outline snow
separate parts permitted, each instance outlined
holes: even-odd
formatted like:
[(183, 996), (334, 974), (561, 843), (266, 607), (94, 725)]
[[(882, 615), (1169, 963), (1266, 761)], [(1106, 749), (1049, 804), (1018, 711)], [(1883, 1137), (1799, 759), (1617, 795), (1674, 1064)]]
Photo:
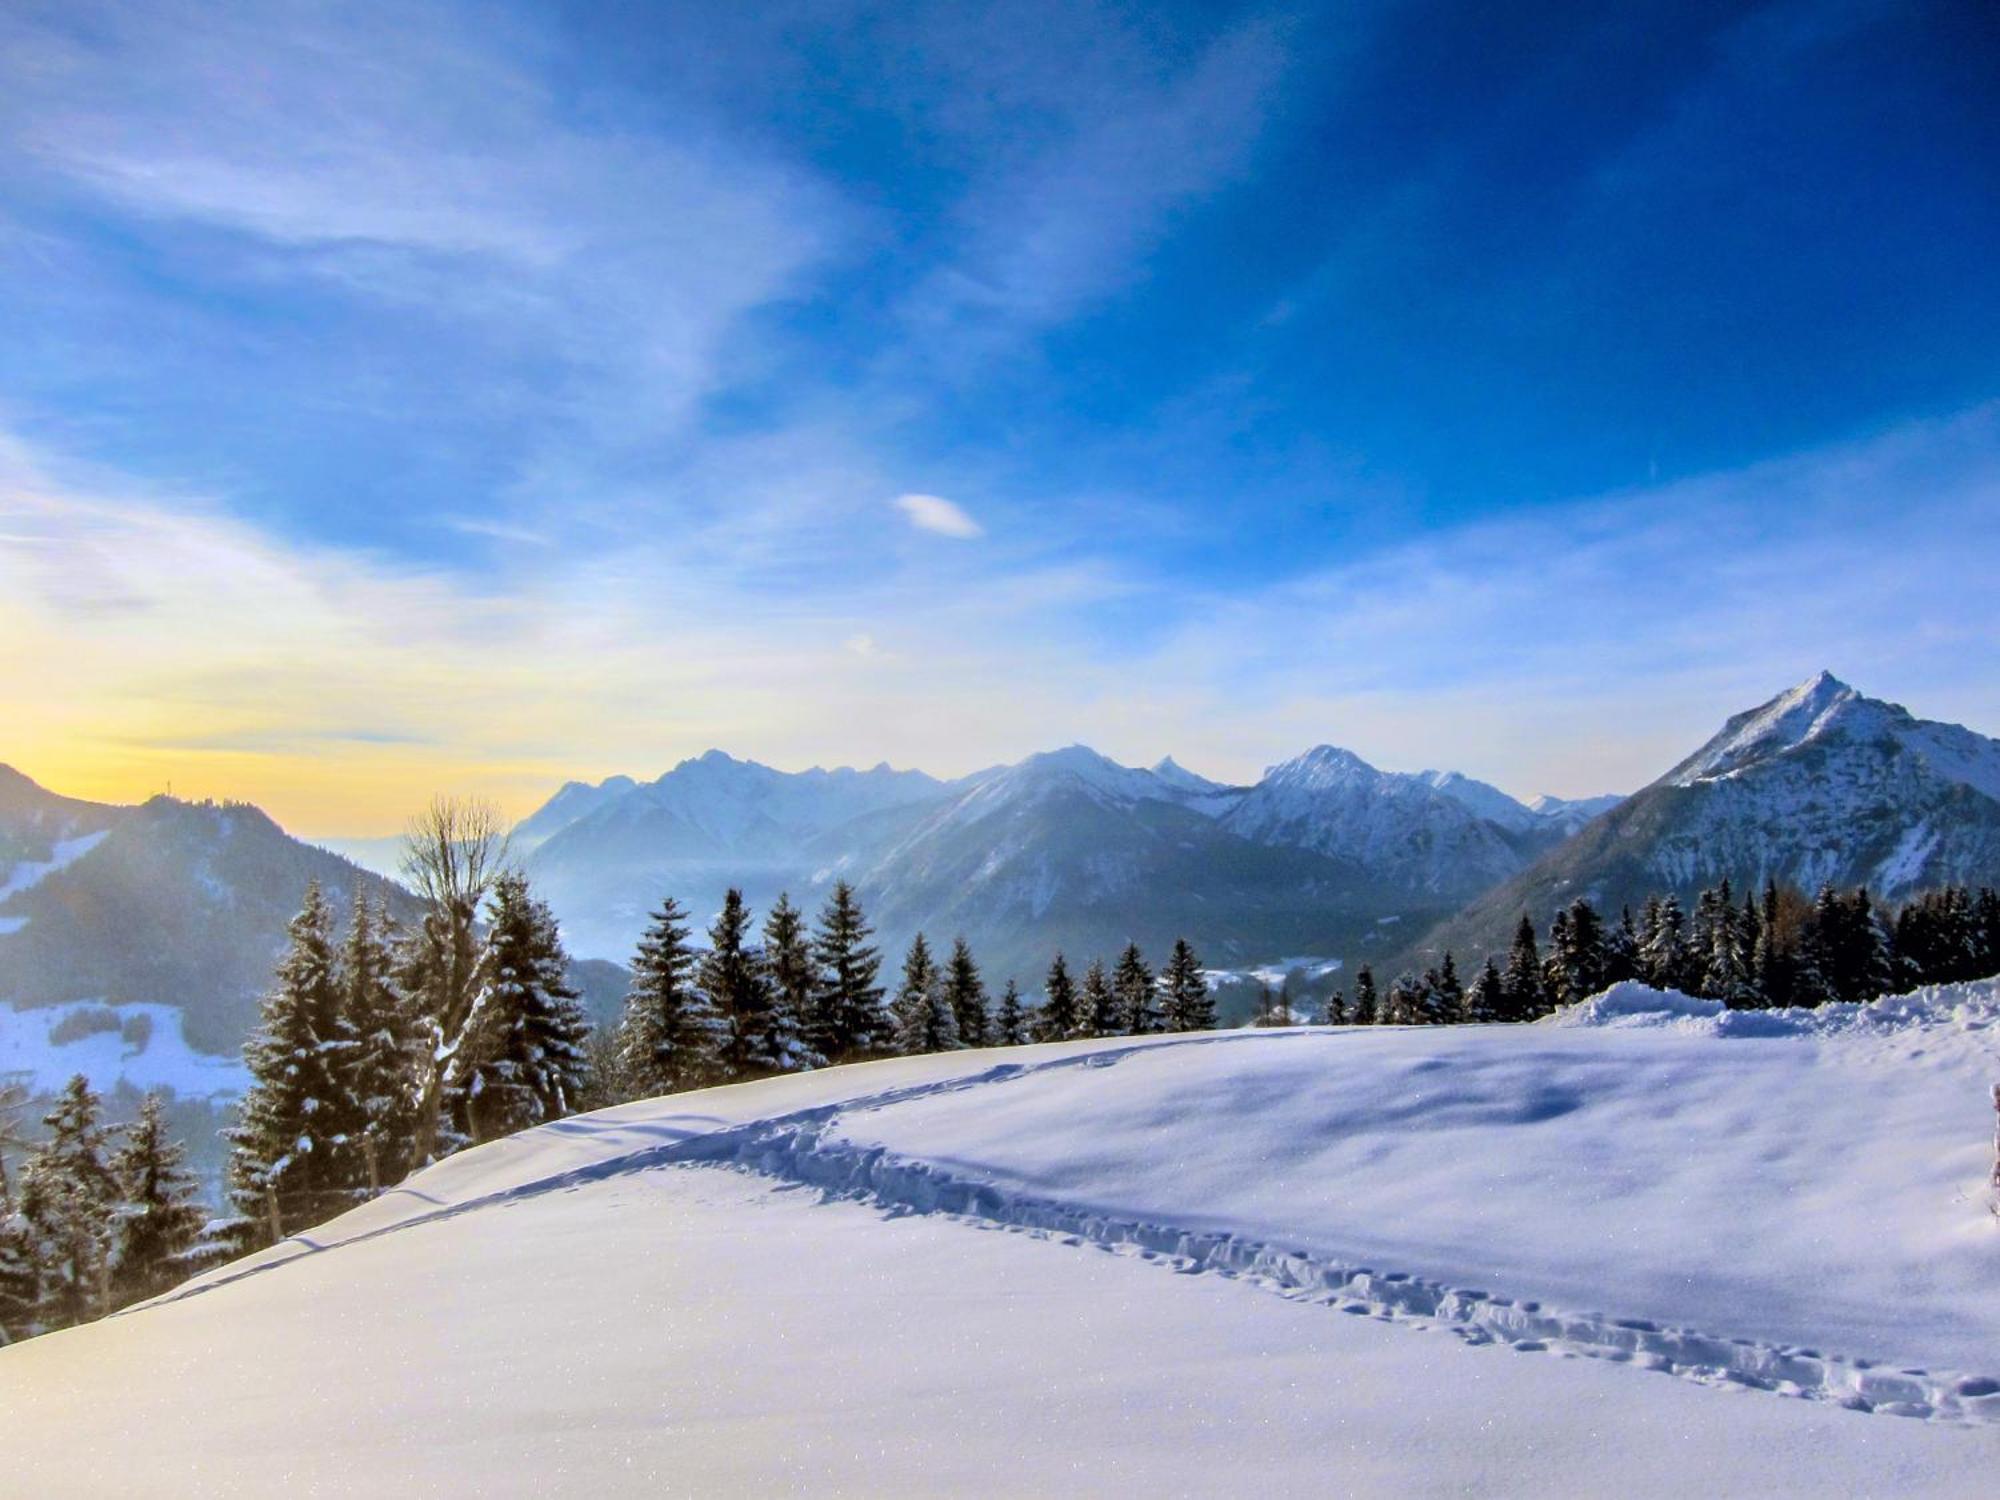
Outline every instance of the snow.
[(7, 880), (0, 884), (0, 905), (32, 888), (50, 875), (65, 869), (96, 847), (110, 831), (105, 829), (56, 842), (51, 849), (51, 859), (42, 862), (22, 861), (14, 866)]
[[(139, 1090), (168, 1089), (183, 1098), (238, 1096), (249, 1084), (240, 1056), (220, 1057), (195, 1050), (185, 1039), (182, 1010), (165, 1004), (82, 1001), (49, 1007), (17, 1009), (0, 1003), (0, 1075), (20, 1077), (36, 1093), (55, 1093), (79, 1071), (102, 1093), (122, 1081)], [(52, 1035), (68, 1021), (72, 1030), (80, 1030), (77, 1021), (107, 1015), (112, 1023), (60, 1044)], [(127, 1040), (128, 1032), (144, 1039), (138, 1046)]]
[(1248, 980), (1279, 988), (1289, 977), (1300, 976), (1308, 980), (1324, 978), (1342, 970), (1344, 960), (1314, 955), (1298, 955), (1243, 969), (1207, 969), (1202, 972), (1210, 988), (1226, 983)]
[(2000, 985), (1923, 992), (1744, 1035), (1707, 1003), (1626, 986), (1538, 1027), (1297, 1029), (1045, 1046), (896, 1060), (645, 1102), (549, 1126), (451, 1159), (340, 1219), (110, 1321), (0, 1352), (11, 1467), (35, 1492), (976, 1493), (1988, 1493), (2000, 1446), (2000, 1233), (1987, 1204)]

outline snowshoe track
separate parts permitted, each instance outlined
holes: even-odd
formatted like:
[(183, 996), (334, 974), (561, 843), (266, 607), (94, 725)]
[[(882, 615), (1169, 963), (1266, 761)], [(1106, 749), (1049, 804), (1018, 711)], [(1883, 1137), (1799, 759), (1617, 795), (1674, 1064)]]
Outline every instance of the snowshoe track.
[[(1216, 1273), (1292, 1298), (1408, 1326), (1446, 1330), (1470, 1344), (1624, 1363), (1712, 1386), (1745, 1388), (1877, 1413), (1955, 1424), (2000, 1424), (2000, 1378), (1918, 1368), (1702, 1332), (1640, 1319), (1564, 1310), (1242, 1237), (1099, 1213), (1051, 1199), (1018, 1194), (960, 1177), (927, 1162), (829, 1137), (842, 1117), (1060, 1068), (1112, 1066), (1138, 1049), (1128, 1046), (1035, 1063), (1003, 1064), (957, 1079), (911, 1085), (664, 1143), (465, 1200), (330, 1242), (294, 1236), (301, 1253), (320, 1253), (466, 1213), (639, 1172), (674, 1166), (721, 1166), (816, 1190), (828, 1198), (864, 1202), (892, 1212), (947, 1216), (986, 1228), (1024, 1233), (1134, 1256), (1185, 1274)], [(286, 1264), (278, 1259), (208, 1277), (131, 1309), (177, 1301)], [(1151, 1045), (1219, 1045), (1231, 1038), (1213, 1035)]]

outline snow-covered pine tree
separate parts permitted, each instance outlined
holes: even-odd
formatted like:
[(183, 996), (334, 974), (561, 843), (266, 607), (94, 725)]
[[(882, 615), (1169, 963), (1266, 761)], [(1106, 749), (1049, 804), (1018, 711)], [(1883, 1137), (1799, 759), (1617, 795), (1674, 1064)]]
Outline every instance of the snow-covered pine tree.
[(1034, 1041), (1041, 1042), (1063, 1040), (1077, 1034), (1082, 1019), (1075, 984), (1069, 973), (1064, 955), (1058, 950), (1053, 960), (1044, 985), (1044, 1000), (1034, 1019)]
[(1751, 951), (1746, 947), (1743, 915), (1730, 900), (1720, 900), (1709, 913), (1706, 927), (1709, 945), (1701, 981), (1701, 994), (1719, 1000), (1732, 1009), (1754, 1008), (1759, 1001), (1752, 983)]
[(347, 1185), (342, 1160), (353, 1121), (347, 1089), (339, 1074), (345, 1046), (340, 1024), (340, 998), (326, 903), (316, 883), (308, 886), (302, 909), (288, 926), (288, 948), (262, 1006), (259, 1028), (246, 1045), (245, 1055), (252, 1082), (240, 1105), (237, 1124), (223, 1133), (231, 1148), (227, 1165), (228, 1195), (235, 1212), (234, 1243), (248, 1250), (319, 1222), (352, 1205), (358, 1195)]
[(1349, 1016), (1345, 995), (1342, 989), (1336, 985), (1330, 992), (1323, 1007), (1321, 1024), (1331, 1026), (1342, 1026), (1348, 1024)]
[(958, 1044), (952, 1010), (944, 995), (943, 978), (921, 932), (913, 940), (904, 960), (901, 980), (891, 1006), (895, 1046), (902, 1055), (919, 1055), (950, 1050)]
[(709, 928), (709, 946), (697, 965), (696, 983), (723, 1024), (720, 1062), (724, 1076), (731, 1081), (764, 1076), (781, 1070), (783, 1059), (773, 1051), (773, 998), (759, 957), (745, 944), (751, 918), (740, 889), (727, 889), (722, 907)]
[(880, 964), (879, 952), (866, 942), (871, 932), (850, 884), (839, 880), (821, 912), (814, 938), (814, 953), (821, 973), (821, 989), (816, 997), (814, 1023), (807, 1040), (814, 1050), (834, 1063), (867, 1053), (885, 1040), (887, 1020), (882, 1008), (882, 990), (876, 982)]
[(705, 993), (693, 982), (696, 955), (690, 947), (686, 912), (669, 896), (652, 916), (632, 959), (632, 978), (617, 1031), (619, 1070), (632, 1098), (644, 1098), (701, 1087), (717, 1079), (723, 1026)]
[(43, 1122), (48, 1134), (29, 1156), (22, 1170), (19, 1210), (26, 1227), (30, 1258), (39, 1272), (38, 1302), (32, 1321), (40, 1330), (76, 1326), (108, 1311), (110, 1251), (120, 1187), (111, 1167), (109, 1133), (101, 1121), (101, 1102), (82, 1074), (72, 1076)]
[[(1555, 987), (1558, 1004), (1574, 1004), (1604, 988), (1605, 953), (1603, 924), (1593, 905), (1580, 897), (1566, 910), (1566, 944), (1560, 948), (1561, 987)], [(1551, 949), (1556, 952), (1558, 946), (1552, 926)]]
[(1642, 934), (1637, 975), (1646, 983), (1658, 989), (1683, 989), (1690, 983), (1685, 916), (1677, 898), (1670, 893), (1648, 904), (1654, 913), (1649, 929)]
[(1865, 885), (1855, 891), (1851, 904), (1850, 933), (1853, 946), (1852, 967), (1859, 979), (1857, 998), (1866, 1002), (1894, 992), (1896, 988), (1892, 947), (1886, 929)]
[(1101, 1037), (1122, 1034), (1122, 1020), (1109, 977), (1101, 960), (1093, 959), (1086, 968), (1081, 994), (1079, 1023), (1075, 1035), (1087, 1037)]
[(159, 1294), (201, 1269), (200, 1237), (209, 1216), (196, 1200), (198, 1181), (185, 1167), (185, 1147), (168, 1136), (160, 1095), (149, 1092), (110, 1165), (120, 1193), (111, 1254), (111, 1304), (114, 1309)]
[(461, 1044), (450, 1059), (447, 1086), (467, 1138), (477, 1144), (573, 1113), (587, 1084), (585, 1046), (590, 1026), (568, 977), (569, 961), (549, 906), (533, 896), (523, 873), (509, 870), (494, 880), (489, 910), (489, 925), (479, 984)]
[(1177, 1033), (1212, 1030), (1215, 1025), (1214, 1001), (1201, 968), (1199, 959), (1185, 938), (1178, 938), (1175, 943), (1162, 978), (1164, 1030)]
[(1364, 964), (1356, 973), (1353, 1021), (1355, 1025), (1372, 1025), (1381, 1024), (1383, 1020), (1375, 979), (1371, 967)]
[(966, 1047), (982, 1047), (988, 1045), (991, 1039), (985, 987), (972, 952), (963, 935), (955, 938), (945, 977), (945, 995), (955, 1023), (958, 1045)]
[(1531, 1021), (1547, 1012), (1547, 993), (1534, 925), (1530, 917), (1524, 912), (1517, 926), (1503, 978), (1504, 992), (1503, 1020), (1516, 1023)]
[(811, 1069), (826, 1066), (827, 1059), (807, 1040), (815, 1028), (815, 998), (821, 985), (803, 915), (782, 892), (767, 914), (763, 927), (763, 958), (773, 999), (773, 1019), (786, 1069)]
[(419, 1040), (408, 1001), (395, 983), (394, 929), (385, 904), (378, 907), (357, 890), (346, 937), (338, 957), (336, 983), (340, 999), (336, 1033), (342, 1044), (335, 1060), (335, 1080), (344, 1094), (343, 1110), (349, 1117), (346, 1146), (337, 1174), (342, 1185), (375, 1194), (404, 1178), (413, 1165)]
[(1391, 984), (1385, 1005), (1385, 1024), (1398, 1025), (1419, 1024), (1424, 1018), (1423, 981), (1409, 972), (1403, 972)]
[(1156, 979), (1136, 942), (1128, 942), (1113, 973), (1113, 988), (1117, 1003), (1120, 1030), (1127, 1035), (1143, 1035), (1160, 1029), (1160, 1016), (1157, 1004), (1158, 987)]
[(20, 1213), (10, 1159), (17, 1160), (26, 1142), (19, 1128), (18, 1114), (28, 1098), (25, 1087), (15, 1082), (0, 1082), (0, 1344), (31, 1334), (40, 1295), (40, 1275), (29, 1225)]
[(1022, 1005), (1017, 983), (1009, 977), (995, 1012), (992, 1041), (995, 1046), (1021, 1046), (1028, 1038), (1028, 1014)]
[(1502, 1019), (1507, 1009), (1505, 986), (1502, 974), (1495, 960), (1489, 954), (1467, 998), (1466, 1007), (1466, 1020), (1473, 1024), (1490, 1024)]

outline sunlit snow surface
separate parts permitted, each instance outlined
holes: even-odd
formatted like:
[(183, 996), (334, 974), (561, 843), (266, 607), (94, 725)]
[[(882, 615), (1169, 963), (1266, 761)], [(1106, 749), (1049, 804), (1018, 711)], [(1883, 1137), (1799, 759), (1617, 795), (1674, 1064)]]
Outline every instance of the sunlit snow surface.
[(1515, 1028), (1295, 1030), (1043, 1047), (890, 1062), (657, 1101), (566, 1122), (443, 1163), (379, 1202), (111, 1322), (0, 1353), (9, 1463), (33, 1492), (762, 1493), (1088, 1493), (1982, 1494), (1999, 1470), (2000, 1230), (1988, 1206), (2000, 1001), (1986, 984), (1750, 1029), (1701, 1002), (1625, 989), (1557, 1025)]

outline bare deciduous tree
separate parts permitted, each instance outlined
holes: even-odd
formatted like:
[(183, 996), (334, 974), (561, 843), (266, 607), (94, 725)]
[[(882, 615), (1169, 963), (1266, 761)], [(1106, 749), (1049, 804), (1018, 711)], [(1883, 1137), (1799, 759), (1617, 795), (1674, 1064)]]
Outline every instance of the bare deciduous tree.
[(415, 1164), (427, 1163), (435, 1156), (443, 1101), (445, 1062), (460, 1043), (476, 992), (478, 955), (476, 928), (480, 904), (509, 864), (510, 849), (504, 821), (496, 806), (481, 799), (438, 795), (406, 829), (401, 867), (405, 880), (427, 906), (414, 971), (405, 977), (429, 1033), (427, 1059), (417, 1104)]

